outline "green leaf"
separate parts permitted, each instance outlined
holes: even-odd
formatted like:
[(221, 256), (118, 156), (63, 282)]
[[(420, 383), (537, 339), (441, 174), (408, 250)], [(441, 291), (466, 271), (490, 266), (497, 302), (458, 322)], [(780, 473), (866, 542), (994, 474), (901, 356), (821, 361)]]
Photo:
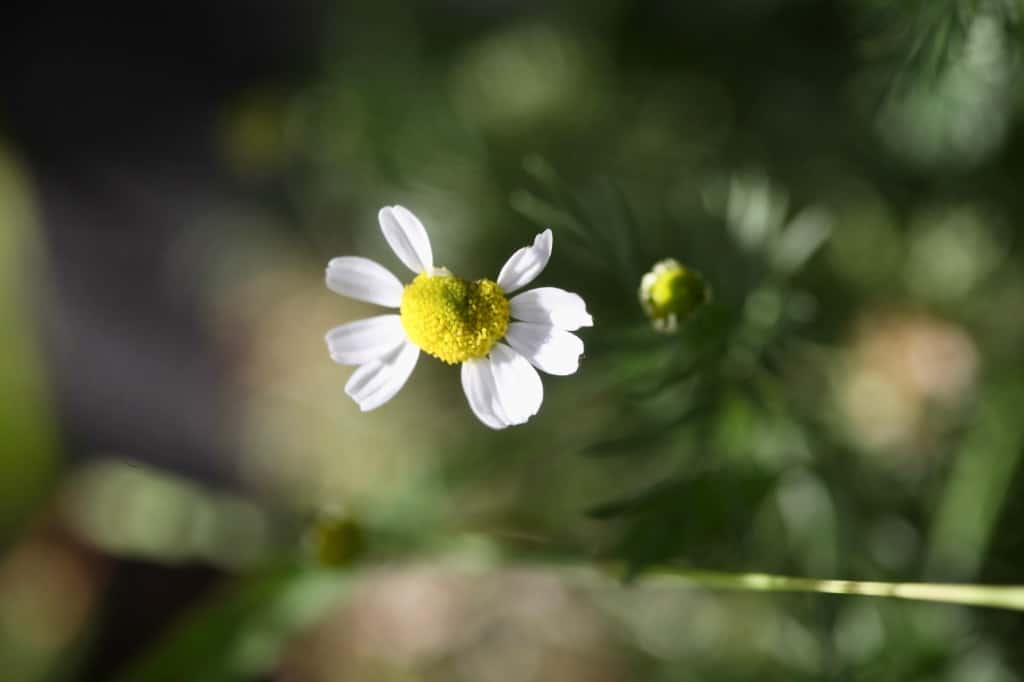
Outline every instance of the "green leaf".
[(229, 682), (266, 674), (276, 665), (282, 648), (296, 632), (312, 623), (337, 601), (349, 583), (342, 574), (319, 569), (287, 567), (265, 574), (242, 579), (212, 601), (192, 612), (145, 656), (118, 678), (119, 682)]

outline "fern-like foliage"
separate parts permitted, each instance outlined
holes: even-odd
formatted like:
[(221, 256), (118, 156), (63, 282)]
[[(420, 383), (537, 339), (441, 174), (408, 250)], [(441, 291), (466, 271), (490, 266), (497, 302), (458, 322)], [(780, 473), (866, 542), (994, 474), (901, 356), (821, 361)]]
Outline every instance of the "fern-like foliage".
[[(831, 233), (829, 213), (818, 206), (791, 215), (787, 193), (760, 173), (735, 174), (705, 187), (703, 223), (679, 224), (667, 218), (657, 229), (637, 224), (627, 198), (608, 181), (597, 182), (598, 192), (569, 192), (547, 165), (534, 158), (527, 166), (541, 191), (516, 193), (512, 203), (521, 213), (541, 223), (554, 225), (583, 257), (593, 287), (602, 287), (603, 295), (594, 297), (604, 328), (592, 343), (592, 358), (614, 376), (609, 394), (618, 417), (603, 436), (580, 454), (596, 460), (631, 459), (660, 472), (644, 489), (623, 493), (590, 509), (592, 518), (619, 521), (623, 531), (607, 555), (625, 561), (634, 572), (653, 562), (693, 559), (702, 565), (742, 563), (750, 530), (779, 470), (804, 457), (801, 433), (766, 433), (774, 428), (793, 431), (797, 422), (787, 395), (786, 361), (795, 333), (812, 312), (814, 299), (797, 287), (793, 279)], [(647, 322), (635, 297), (642, 270), (662, 257), (673, 257), (704, 273), (714, 292), (712, 299), (674, 335), (658, 334)], [(764, 429), (767, 441), (759, 443), (756, 429)]]

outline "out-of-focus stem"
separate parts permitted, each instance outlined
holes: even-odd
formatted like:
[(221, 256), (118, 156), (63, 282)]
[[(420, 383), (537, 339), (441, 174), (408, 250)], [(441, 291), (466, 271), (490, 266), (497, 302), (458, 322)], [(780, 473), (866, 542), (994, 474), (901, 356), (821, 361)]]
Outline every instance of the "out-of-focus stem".
[(646, 586), (680, 586), (765, 592), (797, 592), (872, 596), (1018, 610), (1024, 610), (1024, 586), (994, 586), (973, 584), (858, 581), (852, 580), (826, 580), (757, 573), (733, 573), (660, 566), (643, 571), (637, 578), (637, 582)]

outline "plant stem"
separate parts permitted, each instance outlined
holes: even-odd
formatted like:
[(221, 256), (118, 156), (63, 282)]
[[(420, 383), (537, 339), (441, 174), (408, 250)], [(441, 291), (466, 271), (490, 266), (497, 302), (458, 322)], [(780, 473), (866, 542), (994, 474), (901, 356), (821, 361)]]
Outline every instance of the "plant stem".
[(733, 573), (660, 566), (643, 571), (636, 579), (644, 585), (683, 586), (765, 592), (797, 592), (872, 596), (1018, 610), (1024, 610), (1024, 586), (991, 586), (972, 584), (856, 581), (850, 580), (825, 580), (758, 573)]

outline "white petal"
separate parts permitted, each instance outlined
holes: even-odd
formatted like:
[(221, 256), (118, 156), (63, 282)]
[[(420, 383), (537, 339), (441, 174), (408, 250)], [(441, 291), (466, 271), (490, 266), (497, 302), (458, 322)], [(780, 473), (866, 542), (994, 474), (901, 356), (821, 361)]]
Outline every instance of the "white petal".
[(489, 357), (491, 369), (500, 403), (509, 424), (523, 424), (539, 410), (543, 399), (543, 387), (539, 376), (536, 371), (524, 357), (503, 343), (496, 343), (492, 349)]
[(506, 294), (510, 293), (524, 286), (535, 279), (542, 272), (549, 260), (553, 246), (553, 236), (551, 230), (547, 229), (536, 237), (532, 246), (519, 249), (511, 256), (500, 271), (497, 282)]
[(326, 268), (326, 281), (328, 288), (337, 293), (358, 300), (395, 308), (400, 306), (403, 289), (401, 282), (383, 266), (369, 259), (351, 256), (333, 258)]
[(563, 376), (575, 373), (579, 366), (579, 358), (584, 350), (584, 344), (577, 336), (550, 325), (520, 322), (514, 322), (507, 327), (506, 340), (512, 348), (523, 356), (535, 367), (549, 374)]
[(429, 238), (423, 225), (410, 211), (401, 206), (383, 207), (379, 212), (378, 217), (381, 228), (386, 240), (400, 260), (415, 273), (430, 272), (433, 268), (432, 250)]
[(355, 321), (331, 329), (325, 337), (331, 357), (336, 362), (349, 365), (360, 364), (379, 359), (388, 354), (406, 339), (405, 333), (398, 315), (383, 315)]
[(585, 302), (577, 294), (553, 287), (543, 287), (525, 291), (510, 300), (511, 315), (515, 319), (531, 322), (549, 324), (568, 331), (573, 331), (583, 327), (593, 326), (593, 318), (587, 313)]
[(381, 406), (395, 396), (408, 380), (417, 362), (420, 351), (418, 347), (407, 341), (382, 360), (372, 361), (357, 368), (345, 386), (345, 392), (356, 401), (362, 411), (366, 412)]
[(495, 430), (503, 429), (509, 425), (499, 401), (489, 359), (472, 359), (462, 363), (461, 374), (462, 385), (470, 406), (475, 415), (487, 426)]

